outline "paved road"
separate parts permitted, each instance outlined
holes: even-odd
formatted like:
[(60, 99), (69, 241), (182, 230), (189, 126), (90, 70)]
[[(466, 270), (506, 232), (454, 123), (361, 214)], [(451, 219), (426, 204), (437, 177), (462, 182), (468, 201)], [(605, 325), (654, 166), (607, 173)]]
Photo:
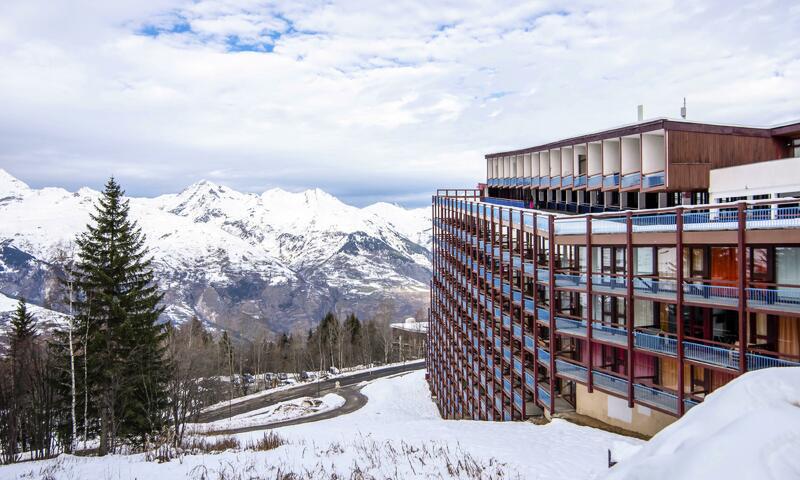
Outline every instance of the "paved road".
[[(345, 398), (345, 406), (314, 416), (270, 424), (269, 428), (326, 419), (352, 412), (362, 407), (366, 402), (366, 397), (361, 394), (357, 386), (360, 382), (425, 368), (424, 362), (416, 362), (363, 373), (306, 384), (293, 388), (276, 392), (228, 406), (224, 406), (215, 410), (202, 413), (196, 422), (201, 423), (216, 421), (268, 406), (276, 403), (308, 396), (320, 396), (330, 393), (336, 393)], [(223, 433), (238, 433), (242, 431), (250, 431), (266, 428), (262, 426), (227, 431)], [(340, 385), (339, 390), (335, 388), (337, 380)]]

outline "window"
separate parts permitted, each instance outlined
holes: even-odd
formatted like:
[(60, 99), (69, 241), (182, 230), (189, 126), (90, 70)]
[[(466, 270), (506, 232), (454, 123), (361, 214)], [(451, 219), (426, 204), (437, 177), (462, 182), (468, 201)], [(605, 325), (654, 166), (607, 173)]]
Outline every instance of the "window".
[(579, 175), (586, 175), (587, 171), (587, 156), (584, 154), (578, 154), (578, 163), (579, 169), (578, 171)]
[(800, 157), (800, 139), (794, 139), (792, 145), (793, 146), (792, 153), (794, 157)]
[(653, 247), (638, 247), (634, 249), (634, 275), (652, 275), (655, 273), (653, 267), (654, 262), (653, 255)]

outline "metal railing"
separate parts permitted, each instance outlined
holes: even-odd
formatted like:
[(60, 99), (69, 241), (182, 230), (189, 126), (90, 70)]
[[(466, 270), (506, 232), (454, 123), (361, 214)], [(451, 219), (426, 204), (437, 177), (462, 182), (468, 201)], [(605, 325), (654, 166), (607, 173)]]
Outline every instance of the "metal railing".
[(606, 390), (615, 392), (623, 395), (627, 395), (628, 381), (624, 379), (601, 372), (597, 370), (593, 370), (593, 381), (595, 385)]
[(668, 279), (658, 279), (654, 278), (636, 277), (633, 282), (634, 294), (647, 295), (666, 296), (671, 298), (675, 296), (677, 291), (677, 281)]
[(752, 288), (746, 288), (746, 295), (748, 306), (752, 307), (793, 312), (800, 311), (800, 289), (774, 289)]
[(588, 377), (588, 369), (584, 367), (562, 360), (556, 359), (555, 363), (558, 374), (583, 382), (586, 382)]
[(674, 413), (678, 411), (678, 399), (676, 395), (669, 392), (664, 391), (640, 384), (634, 384), (634, 392), (635, 400), (641, 403), (645, 403), (658, 408)]
[(722, 286), (688, 283), (684, 283), (683, 288), (685, 301), (703, 301), (726, 304), (727, 305), (734, 305), (738, 303), (738, 288), (730, 286)]
[(540, 385), (537, 388), (539, 400), (542, 404), (544, 406), (548, 408), (550, 407), (550, 396), (549, 392)]
[(540, 363), (549, 364), (550, 358), (550, 353), (542, 348), (543, 347), (538, 347), (537, 350), (538, 360)]
[(733, 349), (710, 345), (689, 341), (684, 341), (684, 354), (686, 358), (695, 361), (724, 367), (736, 370), (739, 366), (739, 352)]
[(647, 350), (670, 355), (677, 355), (677, 340), (674, 338), (651, 334), (639, 331), (634, 331), (634, 344), (636, 348)]

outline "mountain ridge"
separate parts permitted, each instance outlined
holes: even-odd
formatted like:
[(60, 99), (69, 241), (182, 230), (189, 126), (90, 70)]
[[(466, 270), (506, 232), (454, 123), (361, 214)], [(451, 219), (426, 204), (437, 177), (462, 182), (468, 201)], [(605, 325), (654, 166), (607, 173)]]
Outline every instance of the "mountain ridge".
[[(145, 233), (160, 286), (165, 292), (166, 319), (181, 322), (195, 315), (211, 326), (239, 331), (244, 337), (311, 327), (328, 310), (353, 311), (368, 318), (382, 302), (394, 302), (398, 316), (411, 314), (427, 305), (430, 270), (430, 213), (426, 208), (407, 210), (391, 204), (376, 204), (361, 208), (348, 205), (320, 188), (291, 193), (277, 187), (258, 194), (246, 193), (203, 179), (178, 192), (150, 198), (130, 197), (131, 214)], [(84, 229), (99, 192), (85, 187), (74, 192), (52, 187), (33, 189), (0, 168), (0, 291), (15, 296), (22, 295), (40, 304), (56, 304), (53, 264), (57, 257), (73, 248), (73, 238)], [(10, 254), (30, 256), (22, 266), (11, 266)]]

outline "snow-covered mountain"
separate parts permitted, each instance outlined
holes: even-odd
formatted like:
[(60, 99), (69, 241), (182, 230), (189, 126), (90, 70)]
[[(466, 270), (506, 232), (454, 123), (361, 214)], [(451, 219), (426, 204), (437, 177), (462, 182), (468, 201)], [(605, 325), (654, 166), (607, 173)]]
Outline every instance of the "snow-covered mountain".
[[(179, 193), (150, 198), (130, 198), (131, 213), (145, 232), (167, 306), (166, 316), (180, 322), (194, 315), (211, 325), (227, 328), (249, 337), (266, 330), (277, 332), (313, 325), (327, 310), (336, 308), (369, 317), (379, 302), (392, 298), (399, 316), (412, 313), (427, 303), (427, 283), (430, 276), (430, 209), (407, 210), (395, 205), (380, 203), (362, 209), (348, 205), (318, 188), (294, 194), (277, 188), (258, 194), (245, 193), (202, 180)], [(22, 295), (37, 303), (57, 303), (55, 273), (59, 257), (72, 251), (74, 237), (85, 228), (99, 192), (84, 187), (73, 193), (60, 188), (32, 189), (0, 168), (0, 291), (13, 295)]]

